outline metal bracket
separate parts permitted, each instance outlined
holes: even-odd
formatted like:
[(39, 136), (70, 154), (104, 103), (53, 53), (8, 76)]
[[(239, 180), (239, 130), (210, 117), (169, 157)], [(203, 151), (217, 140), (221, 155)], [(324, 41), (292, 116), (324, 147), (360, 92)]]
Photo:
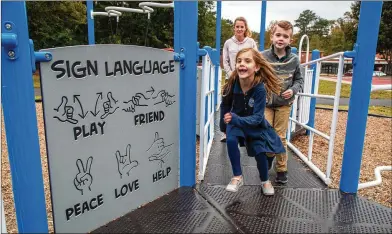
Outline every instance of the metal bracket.
[(32, 68), (32, 72), (33, 74), (36, 70), (35, 62), (47, 62), (52, 60), (52, 56), (50, 52), (35, 52), (34, 49), (34, 44), (32, 39), (29, 39), (30, 49), (30, 59)]
[(4, 47), (12, 49), (16, 47), (17, 47), (18, 43), (17, 35), (14, 33), (2, 33), (1, 36), (1, 45)]
[(183, 70), (184, 69), (186, 65), (185, 62), (185, 53), (184, 55), (185, 50), (186, 49), (182, 48), (180, 49), (180, 53), (174, 53), (174, 60), (180, 62), (180, 66)]
[(15, 26), (13, 22), (7, 21), (3, 22), (2, 23), (2, 31), (1, 38), (2, 42), (1, 44), (7, 56), (6, 57), (10, 60), (16, 60), (18, 57), (19, 52), (18, 43), (17, 31)]
[(355, 42), (354, 47), (352, 51), (345, 51), (343, 54), (343, 56), (348, 58), (352, 58), (352, 64), (354, 65), (356, 64), (355, 59), (357, 55), (357, 50), (358, 52), (359, 47), (357, 43), (356, 44)]
[(206, 49), (198, 49), (198, 56), (204, 56), (208, 53)]

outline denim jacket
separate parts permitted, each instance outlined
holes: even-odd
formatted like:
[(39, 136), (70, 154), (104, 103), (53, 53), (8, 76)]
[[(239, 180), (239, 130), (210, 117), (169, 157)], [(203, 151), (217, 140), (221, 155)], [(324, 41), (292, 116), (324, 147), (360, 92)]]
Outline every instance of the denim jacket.
[[(231, 92), (223, 98), (221, 105), (220, 126), (221, 131), (229, 135), (233, 135), (242, 138), (245, 142), (249, 156), (254, 156), (262, 152), (277, 153), (281, 153), (286, 152), (280, 139), (280, 138), (272, 127), (264, 117), (264, 113), (266, 105), (266, 92), (263, 82), (257, 85), (244, 94), (237, 79)], [(226, 125), (223, 120), (224, 115), (230, 111), (232, 115), (232, 121)]]

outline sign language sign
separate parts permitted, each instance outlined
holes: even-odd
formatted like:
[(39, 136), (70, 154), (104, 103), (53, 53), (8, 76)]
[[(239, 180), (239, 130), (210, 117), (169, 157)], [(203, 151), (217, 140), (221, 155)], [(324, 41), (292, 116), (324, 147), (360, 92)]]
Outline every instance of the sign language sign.
[(92, 164), (93, 158), (94, 157), (90, 156), (87, 161), (86, 167), (83, 166), (83, 162), (79, 158), (76, 162), (78, 169), (78, 173), (75, 178), (74, 180), (74, 184), (77, 190), (81, 191), (82, 196), (83, 195), (83, 191), (87, 189), (91, 192), (91, 188), (90, 187), (92, 183), (93, 179), (90, 173)]
[(179, 135), (179, 64), (173, 60), (173, 53), (157, 49), (133, 46), (115, 45), (94, 45), (57, 48), (45, 50), (51, 52), (53, 57), (52, 61), (41, 64), (41, 84), (45, 121), (45, 131), (47, 143), (55, 232), (89, 232), (131, 211), (140, 205), (151, 201), (173, 190), (178, 187)]

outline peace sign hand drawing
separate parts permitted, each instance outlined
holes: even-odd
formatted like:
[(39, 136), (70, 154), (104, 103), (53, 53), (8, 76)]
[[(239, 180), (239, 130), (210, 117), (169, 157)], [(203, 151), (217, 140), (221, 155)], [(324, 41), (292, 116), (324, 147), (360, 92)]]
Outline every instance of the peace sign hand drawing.
[(81, 191), (82, 195), (84, 194), (84, 191), (88, 189), (90, 192), (91, 190), (91, 188), (90, 187), (92, 183), (93, 179), (90, 173), (92, 164), (93, 158), (91, 155), (87, 160), (86, 166), (85, 168), (81, 159), (77, 159), (76, 164), (79, 172), (76, 176), (74, 180), (74, 184), (76, 189), (80, 191)]
[(118, 167), (119, 175), (120, 173), (120, 178), (122, 178), (122, 176), (125, 172), (129, 177), (129, 173), (131, 169), (138, 166), (138, 161), (134, 160), (132, 161), (130, 157), (131, 153), (130, 154), (131, 146), (129, 143), (126, 148), (126, 152), (125, 155), (121, 155), (120, 151), (118, 150), (116, 151), (116, 155)]

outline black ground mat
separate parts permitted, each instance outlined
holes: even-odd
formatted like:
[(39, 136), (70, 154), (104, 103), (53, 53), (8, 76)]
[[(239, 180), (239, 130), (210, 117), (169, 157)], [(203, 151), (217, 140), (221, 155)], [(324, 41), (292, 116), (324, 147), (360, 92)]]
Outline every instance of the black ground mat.
[[(272, 168), (269, 173), (270, 179), (274, 186), (279, 186), (291, 188), (326, 188), (327, 186), (296, 156), (289, 150), (288, 153), (288, 183), (284, 185), (275, 183), (276, 172)], [(204, 182), (210, 185), (223, 185), (229, 183), (232, 176), (233, 176), (230, 162), (227, 153), (226, 143), (215, 140), (213, 143), (208, 161)], [(241, 161), (245, 185), (260, 185), (260, 181), (255, 159), (252, 157), (247, 156), (246, 149), (243, 147), (240, 148), (241, 156)]]
[(233, 193), (225, 191), (225, 186), (202, 184), (199, 188), (201, 194), (208, 200), (229, 220), (242, 232), (247, 233), (392, 233), (392, 217), (390, 209), (356, 195), (343, 194), (337, 190), (313, 189), (275, 188), (275, 196), (263, 196), (260, 186), (243, 186), (237, 193)]
[(91, 233), (235, 233), (236, 229), (227, 221), (201, 196), (193, 188), (187, 187), (182, 187), (160, 198), (101, 227)]
[[(215, 115), (215, 134), (209, 157), (206, 171), (203, 182), (209, 185), (223, 185), (228, 184), (233, 176), (231, 166), (227, 152), (227, 146), (225, 142), (220, 142), (222, 134), (219, 129), (219, 111)], [(276, 187), (301, 188), (327, 188), (323, 181), (318, 178), (316, 174), (311, 171), (308, 166), (304, 163), (289, 149), (288, 152), (288, 183), (284, 185), (278, 184), (274, 182), (276, 175), (274, 168), (271, 169), (269, 173), (272, 184)], [(240, 147), (241, 158), (241, 162), (245, 185), (261, 185), (255, 159), (252, 157), (247, 156), (246, 147)]]

